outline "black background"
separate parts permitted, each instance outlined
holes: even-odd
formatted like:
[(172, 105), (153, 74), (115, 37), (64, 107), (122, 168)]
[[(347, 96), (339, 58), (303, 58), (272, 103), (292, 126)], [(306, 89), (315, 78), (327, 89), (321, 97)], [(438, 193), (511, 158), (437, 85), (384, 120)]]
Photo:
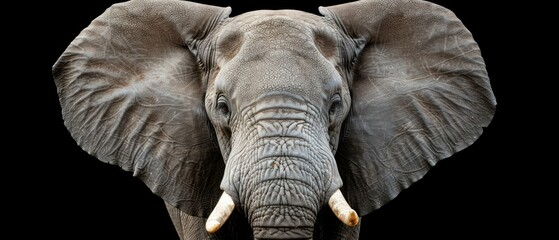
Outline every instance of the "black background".
[[(14, 182), (22, 183), (24, 187), (6, 188), (5, 192), (15, 203), (7, 206), (16, 213), (16, 226), (25, 226), (17, 230), (22, 239), (32, 235), (46, 236), (50, 239), (178, 239), (162, 201), (138, 180), (117, 167), (102, 163), (82, 151), (70, 136), (63, 124), (57, 93), (51, 73), (51, 67), (69, 44), (87, 25), (115, 1), (98, 0), (94, 1), (60, 1), (34, 5), (35, 13), (23, 12), (22, 17), (37, 17), (31, 33), (23, 26), (14, 31), (27, 46), (26, 50), (34, 53), (17, 54), (18, 62), (33, 63), (34, 69), (18, 70), (18, 84), (38, 86), (37, 92), (18, 93), (16, 99), (38, 99), (31, 105), (23, 105), (7, 118), (15, 125), (24, 123), (26, 132), (17, 134), (11, 141), (24, 160), (6, 161), (19, 163)], [(510, 131), (514, 97), (509, 88), (517, 75), (510, 72), (517, 66), (504, 40), (513, 37), (508, 28), (514, 18), (504, 6), (490, 7), (483, 1), (450, 1), (432, 0), (436, 3), (454, 11), (472, 33), (482, 50), (498, 105), (494, 119), (481, 137), (470, 147), (439, 163), (423, 178), (382, 208), (362, 218), (362, 239), (382, 239), (412, 237), (442, 237), (452, 239), (459, 237), (488, 237), (523, 233), (525, 228), (518, 220), (526, 205), (520, 203), (538, 193), (531, 193), (514, 159), (521, 156), (510, 157), (507, 152), (515, 152), (518, 131)], [(318, 7), (338, 4), (344, 1), (260, 1), (254, 4), (243, 1), (198, 1), (208, 4), (233, 7), (233, 16), (250, 10), (263, 9), (297, 9), (318, 14)], [(12, 117), (30, 115), (30, 117)]]

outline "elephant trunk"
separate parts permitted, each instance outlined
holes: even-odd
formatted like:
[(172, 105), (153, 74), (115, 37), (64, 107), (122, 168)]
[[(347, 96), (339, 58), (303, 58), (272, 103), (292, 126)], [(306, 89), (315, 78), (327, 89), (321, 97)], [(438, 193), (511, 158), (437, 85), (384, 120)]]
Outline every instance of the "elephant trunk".
[(317, 190), (311, 188), (307, 183), (299, 182), (298, 180), (277, 178), (260, 183), (252, 197), (248, 201), (248, 216), (256, 239), (307, 239), (312, 238), (314, 225), (321, 202), (318, 195), (313, 192)]
[[(243, 212), (253, 230), (254, 237), (258, 239), (306, 239), (311, 238), (319, 210), (327, 204), (327, 195), (331, 187), (338, 189), (341, 185), (331, 150), (323, 147), (315, 147), (319, 144), (309, 144), (310, 140), (299, 136), (284, 134), (270, 134), (267, 136), (258, 138), (243, 147), (239, 147), (239, 152), (233, 151), (226, 167), (226, 174), (222, 183), (223, 190), (232, 195), (236, 205)], [(259, 121), (260, 126), (268, 123)]]
[(333, 157), (329, 149), (322, 149), (299, 138), (286, 137), (266, 139), (256, 152), (254, 162), (248, 161), (251, 166), (248, 171), (240, 175), (239, 188), (239, 198), (248, 219), (253, 229), (254, 237), (258, 239), (307, 239), (312, 238), (315, 224), (318, 213), (327, 202), (333, 191), (342, 186)]
[(359, 220), (356, 213), (349, 206), (339, 191), (342, 184), (331, 149), (322, 147), (327, 144), (311, 144), (309, 140), (291, 136), (278, 136), (258, 139), (254, 147), (240, 147), (241, 151), (237, 152), (233, 151), (228, 163), (222, 183), (222, 187), (225, 193), (208, 221), (206, 226), (209, 232), (216, 232), (235, 207), (244, 212), (252, 228), (255, 239), (312, 239), (319, 211), (326, 206), (330, 206), (338, 218), (347, 225), (352, 226), (356, 225)]
[(262, 98), (254, 107), (248, 108), (242, 113), (252, 124), (240, 126), (233, 131), (230, 150), (221, 187), (231, 198), (238, 209), (244, 212), (253, 230), (256, 239), (308, 239), (312, 238), (319, 211), (327, 205), (334, 206), (334, 212), (339, 212), (339, 219), (350, 224), (355, 223), (356, 216), (355, 212), (338, 200), (329, 201), (332, 196), (342, 194), (335, 194), (342, 185), (331, 147), (326, 124), (318, 124), (323, 120), (316, 115), (319, 111), (302, 100), (286, 96)]

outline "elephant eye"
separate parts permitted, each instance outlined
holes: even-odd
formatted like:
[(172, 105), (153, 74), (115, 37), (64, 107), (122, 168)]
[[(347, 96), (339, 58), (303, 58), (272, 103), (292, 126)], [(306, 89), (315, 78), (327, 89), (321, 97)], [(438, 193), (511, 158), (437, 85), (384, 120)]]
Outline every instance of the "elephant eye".
[(331, 114), (331, 118), (333, 121), (332, 117), (334, 117), (342, 106), (342, 100), (340, 95), (339, 94), (335, 94), (332, 99), (329, 111), (330, 116)]
[(224, 96), (220, 96), (218, 99), (217, 104), (217, 108), (220, 113), (226, 116), (229, 116), (230, 112), (230, 110), (229, 105), (227, 100)]

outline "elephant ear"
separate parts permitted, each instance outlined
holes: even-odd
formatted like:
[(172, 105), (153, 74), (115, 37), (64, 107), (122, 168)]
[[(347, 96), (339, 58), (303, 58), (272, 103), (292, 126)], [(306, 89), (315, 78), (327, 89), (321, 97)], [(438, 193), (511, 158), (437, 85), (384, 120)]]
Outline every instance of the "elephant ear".
[(483, 127), (487, 127), (494, 114), (496, 103), (480, 51), (471, 34), (452, 12), (442, 7), (425, 1), (409, 0), (372, 0), (354, 2), (320, 9), (321, 13), (355, 43), (363, 44), (362, 50), (358, 53), (353, 71), (352, 90), (352, 110), (345, 123), (345, 127), (336, 156), (344, 184), (343, 190), (350, 204), (361, 215), (365, 215), (392, 199), (400, 192), (422, 177), (437, 161), (446, 158), (470, 145), (481, 135)]
[(58, 92), (65, 124), (72, 136), (83, 149), (103, 162), (117, 165), (140, 179), (156, 194), (188, 214), (196, 216), (208, 216), (221, 194), (219, 187), (224, 166), (219, 150), (212, 136), (212, 129), (205, 112), (204, 104), (205, 84), (199, 62), (196, 57), (194, 43), (204, 41), (208, 35), (230, 12), (230, 8), (223, 8), (188, 2), (168, 0), (139, 0), (113, 5), (84, 29), (65, 51), (52, 68)]

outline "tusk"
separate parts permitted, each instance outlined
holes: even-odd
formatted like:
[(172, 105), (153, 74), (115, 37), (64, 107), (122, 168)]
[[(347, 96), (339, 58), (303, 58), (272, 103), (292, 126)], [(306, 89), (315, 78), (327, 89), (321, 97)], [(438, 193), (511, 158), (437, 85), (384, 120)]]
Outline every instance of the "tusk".
[(231, 197), (227, 193), (223, 192), (223, 193), (219, 200), (217, 204), (211, 213), (206, 222), (206, 230), (210, 233), (214, 233), (220, 229), (221, 227), (229, 217), (235, 207), (235, 205)]
[(329, 199), (328, 203), (333, 212), (339, 220), (348, 226), (352, 227), (357, 225), (359, 222), (359, 218), (357, 214), (349, 205), (343, 196), (339, 188)]

